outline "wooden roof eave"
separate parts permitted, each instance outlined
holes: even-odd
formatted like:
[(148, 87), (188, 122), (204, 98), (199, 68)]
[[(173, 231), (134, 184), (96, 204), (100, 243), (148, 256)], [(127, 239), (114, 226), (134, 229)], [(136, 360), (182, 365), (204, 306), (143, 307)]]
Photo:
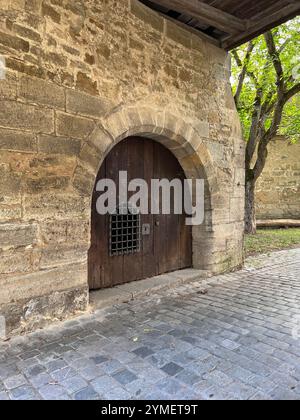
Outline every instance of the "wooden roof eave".
[[(241, 19), (233, 14), (223, 11), (218, 8), (198, 0), (140, 0), (160, 13), (167, 19), (171, 20), (180, 26), (205, 39), (227, 50), (230, 50), (283, 23), (295, 17), (300, 14), (300, 0), (285, 0), (285, 4), (281, 1), (277, 0), (270, 6), (255, 15), (254, 12), (256, 8), (250, 2), (249, 16), (245, 19)], [(208, 31), (201, 30), (179, 20), (173, 17), (168, 15), (168, 11), (178, 12), (180, 16), (189, 16), (194, 21), (198, 21), (201, 28), (205, 24), (209, 29)], [(235, 2), (232, 0), (232, 5), (233, 11)], [(243, 2), (247, 4), (247, 0)]]
[(243, 44), (277, 26), (281, 25), (289, 20), (294, 18), (300, 14), (300, 2), (296, 2), (286, 7), (281, 10), (271, 14), (271, 10), (267, 9), (260, 17), (255, 17), (255, 22), (251, 21), (253, 20), (248, 21), (248, 30), (239, 34), (233, 36), (229, 36), (221, 41), (221, 47), (227, 50), (230, 50)]

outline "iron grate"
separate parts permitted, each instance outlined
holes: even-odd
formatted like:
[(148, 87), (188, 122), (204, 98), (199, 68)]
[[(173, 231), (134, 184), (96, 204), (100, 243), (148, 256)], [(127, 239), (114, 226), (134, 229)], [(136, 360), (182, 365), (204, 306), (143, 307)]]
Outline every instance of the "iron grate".
[(141, 218), (139, 214), (131, 209), (130, 211), (127, 206), (124, 212), (124, 205), (121, 209), (119, 208), (116, 214), (110, 216), (110, 233), (109, 238), (110, 256), (116, 256), (127, 255), (136, 253), (140, 252), (141, 242)]

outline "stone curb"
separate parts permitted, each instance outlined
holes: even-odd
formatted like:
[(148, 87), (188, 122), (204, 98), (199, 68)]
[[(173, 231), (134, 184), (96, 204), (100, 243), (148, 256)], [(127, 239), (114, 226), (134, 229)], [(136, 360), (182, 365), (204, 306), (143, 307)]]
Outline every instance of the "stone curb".
[(90, 294), (90, 309), (93, 311), (110, 307), (122, 303), (126, 303), (134, 299), (144, 297), (162, 291), (175, 288), (181, 285), (197, 281), (203, 281), (213, 276), (211, 273), (207, 271), (192, 269), (186, 269), (184, 270), (177, 271), (167, 274), (165, 274), (139, 281), (134, 282), (111, 288), (92, 292)]

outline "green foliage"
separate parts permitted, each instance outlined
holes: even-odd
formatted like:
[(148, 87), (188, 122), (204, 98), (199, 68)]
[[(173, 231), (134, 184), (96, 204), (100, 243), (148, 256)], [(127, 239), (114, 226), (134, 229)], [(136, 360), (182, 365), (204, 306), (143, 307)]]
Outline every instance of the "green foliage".
[[(274, 103), (277, 98), (277, 75), (263, 35), (253, 41), (254, 47), (247, 67), (247, 71), (240, 96), (237, 104), (243, 127), (245, 139), (248, 140), (253, 116), (256, 95), (258, 89), (262, 89), (263, 93), (262, 100), (263, 103)], [(277, 50), (279, 54), (283, 70), (283, 76), (287, 89), (291, 89), (295, 85), (300, 83), (300, 16), (293, 20), (273, 30), (272, 32)], [(281, 128), (279, 134), (287, 135), (293, 142), (300, 138), (300, 95), (298, 94), (285, 104)], [(239, 79), (241, 72), (241, 63), (244, 64), (249, 44), (245, 44), (233, 52), (232, 78), (233, 92), (236, 93)], [(264, 126), (266, 130), (270, 127), (274, 114), (274, 108), (265, 116)], [(239, 66), (236, 60), (237, 54), (241, 62)]]
[(285, 107), (280, 132), (280, 134), (287, 136), (292, 141), (290, 142), (295, 143), (300, 140), (300, 96), (299, 94), (292, 99)]

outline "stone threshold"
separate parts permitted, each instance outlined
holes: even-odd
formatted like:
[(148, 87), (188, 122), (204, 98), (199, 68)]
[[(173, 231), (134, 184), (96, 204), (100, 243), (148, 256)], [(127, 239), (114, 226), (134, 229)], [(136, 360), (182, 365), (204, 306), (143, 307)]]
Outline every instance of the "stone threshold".
[(134, 299), (142, 297), (149, 296), (154, 293), (161, 291), (172, 289), (184, 284), (197, 281), (203, 281), (213, 276), (210, 272), (196, 269), (186, 269), (177, 271), (130, 283), (125, 284), (111, 288), (90, 292), (90, 307), (91, 311), (107, 308), (117, 304), (126, 303)]

